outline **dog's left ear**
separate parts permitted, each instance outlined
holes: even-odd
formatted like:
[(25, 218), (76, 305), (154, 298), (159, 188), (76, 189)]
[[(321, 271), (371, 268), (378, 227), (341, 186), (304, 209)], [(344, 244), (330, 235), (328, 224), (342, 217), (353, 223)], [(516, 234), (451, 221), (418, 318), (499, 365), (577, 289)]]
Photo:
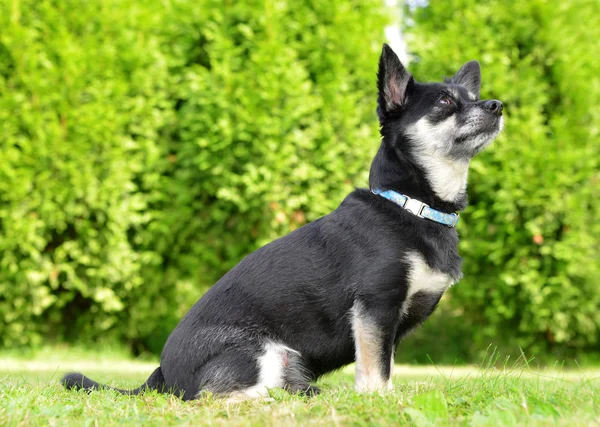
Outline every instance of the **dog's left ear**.
[(462, 85), (469, 91), (479, 98), (480, 93), (481, 79), (481, 72), (479, 62), (474, 60), (466, 63), (461, 68), (452, 78), (448, 80), (449, 83)]

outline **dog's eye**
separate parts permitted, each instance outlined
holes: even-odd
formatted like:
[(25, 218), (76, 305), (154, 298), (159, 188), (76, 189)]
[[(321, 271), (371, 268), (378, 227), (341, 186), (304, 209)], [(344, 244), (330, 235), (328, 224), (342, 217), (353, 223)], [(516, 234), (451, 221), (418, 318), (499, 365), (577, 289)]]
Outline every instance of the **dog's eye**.
[(444, 105), (450, 105), (452, 104), (452, 100), (451, 98), (447, 96), (444, 96), (440, 98), (439, 103), (440, 103)]

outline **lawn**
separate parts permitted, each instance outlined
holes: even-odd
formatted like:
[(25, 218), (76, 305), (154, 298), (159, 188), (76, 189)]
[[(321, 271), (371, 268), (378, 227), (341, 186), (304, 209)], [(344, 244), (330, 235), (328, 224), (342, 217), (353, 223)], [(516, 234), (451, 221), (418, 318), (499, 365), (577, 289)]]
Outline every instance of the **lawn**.
[(132, 388), (141, 384), (155, 367), (155, 362), (131, 361), (117, 355), (67, 354), (61, 351), (38, 354), (33, 357), (14, 354), (0, 355), (0, 426), (84, 425), (270, 425), (274, 426), (301, 425), (516, 425), (600, 425), (600, 370), (537, 370), (529, 368), (525, 362), (497, 369), (488, 367), (421, 367), (397, 366), (394, 378), (395, 391), (386, 395), (373, 394), (361, 395), (353, 391), (352, 366), (325, 377), (319, 383), (323, 394), (313, 398), (289, 395), (281, 390), (271, 390), (271, 401), (258, 401), (233, 404), (209, 396), (193, 402), (183, 402), (173, 396), (151, 393), (141, 396), (123, 396), (111, 391), (89, 393), (64, 391), (57, 381), (64, 372), (71, 369), (81, 370), (93, 378), (112, 385)]

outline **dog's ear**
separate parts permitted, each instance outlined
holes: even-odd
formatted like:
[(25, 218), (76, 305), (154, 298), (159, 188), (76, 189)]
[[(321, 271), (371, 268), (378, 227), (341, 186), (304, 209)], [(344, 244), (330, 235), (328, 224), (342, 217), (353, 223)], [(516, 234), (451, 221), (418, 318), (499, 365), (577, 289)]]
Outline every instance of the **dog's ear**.
[(395, 110), (405, 105), (407, 101), (414, 82), (412, 75), (406, 70), (393, 50), (387, 44), (383, 44), (382, 52), (379, 60), (378, 79), (378, 88), (379, 92), (378, 101), (378, 110), (380, 114)]
[(481, 72), (479, 62), (474, 60), (466, 63), (461, 68), (452, 78), (448, 80), (449, 83), (461, 85), (465, 87), (469, 91), (479, 98), (480, 93), (481, 79)]

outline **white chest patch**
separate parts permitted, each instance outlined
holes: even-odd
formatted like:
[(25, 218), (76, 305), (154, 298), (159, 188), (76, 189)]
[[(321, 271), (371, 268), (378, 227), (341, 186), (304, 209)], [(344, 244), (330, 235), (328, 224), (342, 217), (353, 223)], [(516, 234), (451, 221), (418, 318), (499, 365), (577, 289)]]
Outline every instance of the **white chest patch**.
[(408, 289), (406, 299), (402, 306), (401, 311), (403, 315), (407, 314), (412, 302), (412, 298), (416, 293), (421, 292), (435, 294), (440, 294), (446, 291), (448, 287), (454, 284), (455, 280), (448, 274), (434, 270), (427, 265), (423, 256), (417, 252), (409, 252), (405, 258), (409, 266), (408, 283)]

